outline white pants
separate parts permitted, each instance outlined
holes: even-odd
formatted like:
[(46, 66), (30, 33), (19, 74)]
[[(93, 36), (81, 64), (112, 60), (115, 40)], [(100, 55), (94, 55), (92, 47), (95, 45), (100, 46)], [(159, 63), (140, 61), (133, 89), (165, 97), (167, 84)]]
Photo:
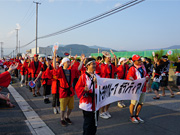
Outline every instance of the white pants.
[(21, 75), (21, 80), (20, 82), (22, 85), (25, 79), (25, 75)]

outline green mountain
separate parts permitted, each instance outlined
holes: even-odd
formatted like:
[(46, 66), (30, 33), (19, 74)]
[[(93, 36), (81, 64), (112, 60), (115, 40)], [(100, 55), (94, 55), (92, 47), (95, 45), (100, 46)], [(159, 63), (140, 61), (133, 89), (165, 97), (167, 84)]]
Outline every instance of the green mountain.
[[(79, 57), (81, 54), (85, 54), (86, 56), (90, 56), (91, 53), (98, 53), (98, 49), (91, 48), (85, 45), (75, 44), (72, 44), (64, 46), (59, 45), (59, 48), (57, 54), (60, 56), (64, 56), (65, 51), (66, 52), (70, 53), (71, 50), (71, 55), (73, 56), (77, 54)], [(100, 53), (103, 51), (107, 51), (109, 52), (111, 51), (106, 49), (102, 49), (101, 48)], [(116, 51), (112, 49), (114, 52), (118, 52)]]

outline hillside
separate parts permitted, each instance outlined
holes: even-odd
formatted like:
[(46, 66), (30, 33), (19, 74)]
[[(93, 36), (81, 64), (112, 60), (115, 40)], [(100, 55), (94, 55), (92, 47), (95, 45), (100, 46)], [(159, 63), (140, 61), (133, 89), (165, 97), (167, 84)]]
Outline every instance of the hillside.
[[(70, 53), (70, 49), (71, 51), (71, 55), (73, 56), (77, 54), (79, 57), (81, 54), (85, 54), (86, 56), (90, 56), (91, 53), (98, 53), (98, 49), (92, 48), (88, 46), (84, 45), (76, 44), (72, 44), (68, 45), (64, 45), (66, 46), (59, 45), (59, 48), (57, 54), (60, 56), (64, 56), (65, 51), (66, 52)], [(111, 48), (106, 48), (102, 47), (100, 50), (100, 52), (105, 51), (109, 51), (110, 49)], [(116, 51), (112, 49), (114, 52), (118, 52)], [(54, 46), (52, 45), (50, 46), (48, 47), (50, 47)]]

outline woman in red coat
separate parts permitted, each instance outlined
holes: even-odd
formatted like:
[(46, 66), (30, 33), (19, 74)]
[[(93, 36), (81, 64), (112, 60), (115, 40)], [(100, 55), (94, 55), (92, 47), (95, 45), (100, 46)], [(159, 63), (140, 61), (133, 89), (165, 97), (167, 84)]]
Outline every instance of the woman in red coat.
[[(103, 59), (106, 61), (102, 64), (101, 65), (101, 77), (104, 78), (113, 78), (113, 80), (115, 76), (113, 75), (115, 74), (117, 70), (116, 65), (117, 67), (117, 62), (116, 55), (114, 55), (115, 61), (115, 67), (111, 62), (111, 57), (110, 53), (104, 51), (103, 53), (102, 51), (103, 55)], [(100, 117), (104, 119), (107, 119), (111, 117), (111, 116), (108, 111), (108, 110), (110, 106), (110, 105), (111, 104), (107, 105), (101, 108)]]
[[(122, 57), (119, 61), (118, 63), (119, 67), (117, 69), (117, 75), (118, 79), (122, 79), (125, 80), (126, 79), (129, 67), (126, 63), (127, 63), (128, 59), (127, 61), (126, 58)], [(123, 108), (127, 106), (122, 102), (124, 101), (119, 101), (118, 103), (118, 107)]]

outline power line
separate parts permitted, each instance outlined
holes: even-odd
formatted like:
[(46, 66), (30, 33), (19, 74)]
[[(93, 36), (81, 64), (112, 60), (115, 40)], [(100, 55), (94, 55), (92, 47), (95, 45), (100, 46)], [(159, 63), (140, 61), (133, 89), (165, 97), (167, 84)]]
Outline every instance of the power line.
[[(146, 0), (132, 0), (134, 1), (127, 2), (127, 3), (120, 6), (112, 9), (106, 12), (96, 16), (80, 23), (67, 28), (53, 33), (43, 36), (39, 37), (38, 39), (48, 38), (49, 37), (65, 33), (66, 32), (73, 30), (86, 25), (94, 22), (109, 16), (119, 12), (133, 6), (142, 2)], [(30, 42), (20, 47), (22, 48), (27, 46), (35, 41), (35, 39)]]
[(135, 5), (145, 0), (141, 0), (141, 1), (135, 3), (129, 6), (125, 7), (122, 8), (124, 9), (120, 9), (116, 11), (115, 11), (112, 13), (107, 14), (103, 16), (98, 17), (87, 21), (83, 23), (75, 25), (66, 29), (53, 33), (45, 36), (39, 37), (39, 39), (47, 38), (53, 36), (65, 33), (66, 32), (73, 30), (86, 25), (94, 22), (109, 16), (116, 13), (121, 11), (125, 9)]
[(21, 24), (23, 24), (26, 18), (26, 17), (28, 14), (33, 5), (33, 4), (32, 2), (26, 13), (22, 20), (21, 21), (20, 20)]

